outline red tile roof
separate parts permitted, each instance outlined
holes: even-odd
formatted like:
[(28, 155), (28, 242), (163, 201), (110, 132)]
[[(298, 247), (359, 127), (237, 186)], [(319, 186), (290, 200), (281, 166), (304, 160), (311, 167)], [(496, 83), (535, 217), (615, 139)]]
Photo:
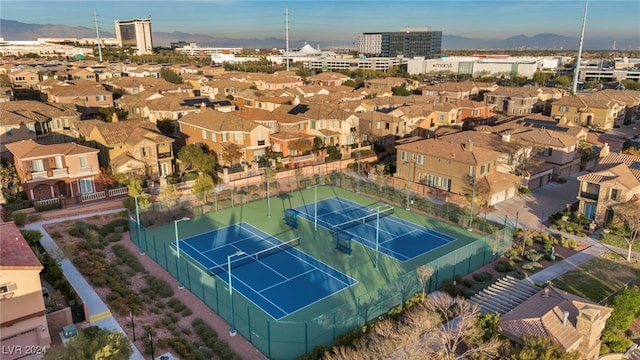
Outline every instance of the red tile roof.
[(7, 270), (12, 270), (43, 269), (42, 265), (20, 232), (14, 222), (7, 222), (9, 223), (0, 222), (0, 269)]

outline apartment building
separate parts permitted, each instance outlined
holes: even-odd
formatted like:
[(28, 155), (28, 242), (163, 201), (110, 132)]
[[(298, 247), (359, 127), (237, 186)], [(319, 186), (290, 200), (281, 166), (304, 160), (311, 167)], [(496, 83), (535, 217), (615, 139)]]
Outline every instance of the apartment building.
[(40, 273), (43, 267), (14, 222), (5, 223), (0, 220), (0, 281), (0, 341), (2, 348), (2, 359), (9, 360), (21, 358), (30, 355), (26, 349), (45, 349), (51, 347), (51, 341), (44, 303)]

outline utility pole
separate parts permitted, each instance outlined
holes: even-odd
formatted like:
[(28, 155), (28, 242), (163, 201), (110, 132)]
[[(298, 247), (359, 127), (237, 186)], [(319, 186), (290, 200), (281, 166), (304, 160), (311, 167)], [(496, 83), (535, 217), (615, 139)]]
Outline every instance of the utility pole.
[(572, 85), (572, 94), (575, 95), (577, 91), (577, 85), (580, 68), (581, 59), (583, 48), (584, 35), (585, 31), (587, 14), (588, 4), (588, 0), (585, 0), (585, 5), (580, 39), (579, 44), (579, 48), (577, 57), (574, 71), (574, 75)]
[(95, 10), (94, 11), (94, 20), (96, 31), (97, 37), (97, 41), (99, 56), (99, 61), (100, 63), (103, 62), (101, 47), (101, 43), (100, 38), (98, 25), (97, 14)]
[(468, 231), (473, 231), (472, 227), (473, 221), (473, 208), (475, 196), (476, 185), (476, 181), (475, 174), (474, 174), (471, 179), (472, 183), (472, 193), (470, 205), (469, 224)]
[(285, 8), (285, 26), (286, 48), (285, 52), (286, 70), (289, 71), (289, 27), (288, 12), (288, 8)]

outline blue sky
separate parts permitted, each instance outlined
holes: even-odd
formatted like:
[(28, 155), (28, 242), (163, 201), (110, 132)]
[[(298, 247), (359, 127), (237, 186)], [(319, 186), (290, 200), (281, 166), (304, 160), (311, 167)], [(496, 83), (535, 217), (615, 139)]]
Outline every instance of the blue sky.
[[(356, 40), (358, 34), (371, 31), (396, 31), (404, 27), (430, 27), (447, 35), (458, 35), (475, 38), (504, 38), (520, 34), (531, 36), (540, 33), (552, 33), (579, 38), (585, 1), (579, 0), (567, 0), (563, 1), (543, 0), (532, 1), (524, 0), (498, 1), (474, 0), (438, 0), (388, 1), (366, 0), (344, 1), (307, 0), (283, 1), (207, 0), (176, 0), (172, 1), (144, 0), (119, 1), (113, 0), (78, 1), (63, 1), (1, 0), (0, 16), (5, 19), (30, 23), (93, 27), (93, 11), (97, 12), (101, 31), (114, 32), (114, 20), (151, 16), (153, 31), (166, 32), (179, 31), (218, 37), (249, 38), (284, 37), (285, 19), (285, 8), (289, 9), (290, 38), (315, 41), (338, 40), (350, 43)], [(589, 6), (586, 35), (595, 38), (640, 38), (640, 0), (590, 0)]]

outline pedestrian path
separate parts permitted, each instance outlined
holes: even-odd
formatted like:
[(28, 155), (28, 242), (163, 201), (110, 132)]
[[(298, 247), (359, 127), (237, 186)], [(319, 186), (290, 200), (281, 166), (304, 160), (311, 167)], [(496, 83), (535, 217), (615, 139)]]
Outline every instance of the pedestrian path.
[(523, 280), (535, 284), (542, 284), (548, 281), (550, 281), (564, 274), (597, 257), (608, 251), (608, 249), (602, 246), (592, 245), (586, 249), (575, 254), (534, 274)]
[[(63, 258), (59, 263), (64, 275), (85, 304), (88, 311), (87, 318), (91, 325), (106, 329), (118, 331), (127, 336), (122, 328), (113, 317), (106, 305), (86, 280), (69, 259)], [(77, 215), (64, 218), (54, 219), (25, 225), (23, 229), (40, 231), (43, 235), (40, 242), (44, 249), (52, 256), (57, 259), (61, 259), (63, 252), (43, 228), (43, 224), (47, 224), (71, 220), (71, 221), (95, 215), (96, 213), (91, 214)], [(131, 343), (133, 353), (130, 359), (135, 360), (145, 360), (143, 354)], [(120, 212), (124, 209), (114, 209), (97, 214), (103, 215)]]

